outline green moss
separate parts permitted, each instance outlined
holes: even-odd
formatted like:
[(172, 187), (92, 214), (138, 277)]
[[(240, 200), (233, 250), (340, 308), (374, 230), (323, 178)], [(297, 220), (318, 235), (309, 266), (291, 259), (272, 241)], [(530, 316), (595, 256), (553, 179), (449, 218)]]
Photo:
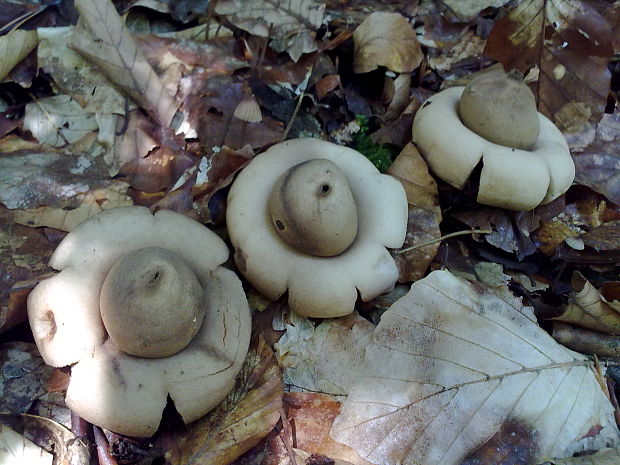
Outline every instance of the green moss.
[(369, 135), (369, 128), (368, 117), (361, 115), (356, 115), (356, 120), (360, 126), (360, 131), (353, 136), (353, 148), (368, 158), (378, 169), (382, 173), (386, 171), (393, 161), (397, 154), (397, 151), (385, 145), (379, 144), (374, 142)]

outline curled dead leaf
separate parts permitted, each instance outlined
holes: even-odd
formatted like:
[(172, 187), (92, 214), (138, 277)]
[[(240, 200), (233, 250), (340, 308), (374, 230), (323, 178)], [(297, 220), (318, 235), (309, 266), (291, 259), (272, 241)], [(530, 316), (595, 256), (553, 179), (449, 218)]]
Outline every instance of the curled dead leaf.
[(400, 13), (374, 12), (367, 17), (358, 27), (353, 34), (353, 38), (355, 46), (354, 71), (358, 73), (365, 73), (376, 69), (380, 66), (384, 66), (395, 72), (402, 73), (411, 72), (419, 66), (424, 56), (414, 30), (409, 22)]

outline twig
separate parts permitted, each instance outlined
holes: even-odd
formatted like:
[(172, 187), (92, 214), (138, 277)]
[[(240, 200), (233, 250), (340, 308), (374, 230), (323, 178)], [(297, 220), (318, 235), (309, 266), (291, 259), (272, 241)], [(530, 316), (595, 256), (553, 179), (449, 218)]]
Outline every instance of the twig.
[(288, 418), (284, 409), (281, 405), (279, 411), (282, 422), (282, 429), (280, 437), (283, 442), (288, 454), (290, 459), (291, 465), (297, 465), (295, 454), (293, 450), (293, 445), (291, 444), (292, 434)]
[(494, 232), (493, 230), (462, 230), (464, 231), (459, 231), (448, 234), (410, 247), (396, 251), (398, 253), (403, 253), (425, 247), (426, 246), (431, 245), (437, 242), (440, 242), (446, 239), (463, 235), (478, 234), (490, 234)]

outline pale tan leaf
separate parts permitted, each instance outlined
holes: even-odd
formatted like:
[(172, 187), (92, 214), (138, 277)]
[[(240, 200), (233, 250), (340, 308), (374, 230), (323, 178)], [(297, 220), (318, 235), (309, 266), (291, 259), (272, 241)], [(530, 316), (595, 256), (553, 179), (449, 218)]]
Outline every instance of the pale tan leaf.
[(573, 291), (569, 302), (562, 314), (553, 318), (555, 320), (567, 322), (590, 329), (607, 333), (620, 334), (620, 301), (616, 301), (608, 302), (591, 283), (586, 280), (580, 272), (574, 272), (571, 282)]
[(77, 142), (83, 137), (99, 128), (95, 114), (84, 109), (68, 95), (51, 96), (26, 105), (24, 124), (24, 129), (29, 130), (39, 142), (56, 147), (60, 147)]
[(0, 463), (3, 465), (51, 465), (53, 461), (53, 456), (7, 426), (0, 424)]
[(0, 37), (0, 81), (4, 80), (11, 70), (27, 56), (36, 46), (38, 42), (38, 36), (36, 31), (13, 30), (7, 34)]
[(592, 455), (562, 459), (555, 459), (549, 460), (542, 465), (550, 465), (616, 465), (620, 463), (620, 449), (612, 448), (608, 448), (599, 451)]
[(119, 87), (136, 102), (160, 124), (168, 127), (178, 106), (140, 50), (137, 44), (123, 23), (114, 6), (109, 0), (75, 0), (75, 7), (80, 13), (80, 20), (83, 27), (76, 28), (72, 40), (72, 47), (87, 60), (99, 68), (113, 83)]
[(382, 465), (456, 465), (495, 434), (508, 421), (517, 421), (529, 427), (531, 450), (529, 464), (546, 456), (567, 457), (577, 450), (592, 449), (617, 444), (620, 438), (613, 416), (613, 408), (598, 383), (588, 359), (559, 345), (537, 325), (531, 309), (523, 306), (518, 299), (504, 292), (501, 298), (480, 284), (466, 282), (445, 271), (437, 271), (412, 285), (411, 291), (384, 314), (366, 351), (366, 367), (350, 394), (332, 428), (331, 437), (356, 449), (365, 460)]
[(34, 227), (46, 226), (65, 231), (70, 231), (87, 219), (108, 209), (124, 206), (133, 205), (131, 198), (127, 194), (128, 185), (124, 184), (114, 184), (107, 188), (103, 188), (88, 192), (82, 196), (82, 202), (77, 208), (69, 209), (57, 208), (46, 206), (30, 209), (14, 211), (14, 222), (22, 225)]
[(235, 26), (248, 32), (253, 35), (273, 39), (272, 46), (279, 51), (286, 50), (294, 61), (298, 60), (303, 53), (307, 53), (317, 50), (314, 32), (322, 25), (325, 8), (325, 2), (318, 0), (219, 0), (215, 7), (215, 12), (219, 15), (226, 17)]
[(369, 15), (358, 27), (354, 32), (353, 36), (355, 48), (354, 69), (355, 73), (365, 73), (376, 69), (380, 66), (384, 66), (395, 72), (402, 73), (408, 73), (417, 68), (423, 59), (423, 54), (414, 30), (409, 22), (399, 13), (376, 12)]
[(275, 346), (278, 359), (284, 370), (284, 381), (295, 388), (334, 395), (346, 395), (354, 383), (363, 364), (365, 349), (369, 342), (374, 325), (359, 315), (354, 314), (339, 318), (326, 320), (316, 327), (306, 318), (293, 313), (285, 326), (286, 332)]

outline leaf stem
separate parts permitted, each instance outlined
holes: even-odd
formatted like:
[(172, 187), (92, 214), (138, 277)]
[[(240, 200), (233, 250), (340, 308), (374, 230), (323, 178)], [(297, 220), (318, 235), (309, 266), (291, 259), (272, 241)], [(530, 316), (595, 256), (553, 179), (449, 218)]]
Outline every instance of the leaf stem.
[(464, 230), (451, 233), (440, 237), (403, 249), (397, 251), (397, 253), (404, 253), (412, 250), (416, 250), (450, 238), (459, 236), (463, 235), (476, 234), (490, 234), (494, 232), (493, 230), (482, 230), (475, 229), (471, 230)]

